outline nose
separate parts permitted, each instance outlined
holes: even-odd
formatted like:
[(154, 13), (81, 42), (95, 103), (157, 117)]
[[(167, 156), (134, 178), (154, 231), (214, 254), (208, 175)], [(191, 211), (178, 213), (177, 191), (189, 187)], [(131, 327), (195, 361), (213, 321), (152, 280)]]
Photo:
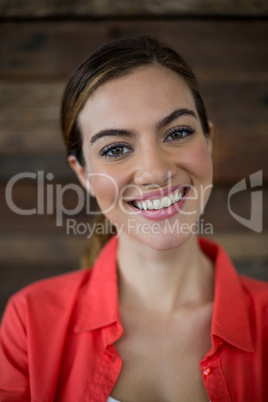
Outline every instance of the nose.
[(152, 145), (148, 151), (140, 152), (135, 174), (134, 179), (135, 184), (139, 186), (154, 187), (161, 187), (167, 184), (168, 181), (172, 176), (174, 172), (174, 165), (166, 153), (162, 150), (157, 147), (158, 146), (152, 147)]

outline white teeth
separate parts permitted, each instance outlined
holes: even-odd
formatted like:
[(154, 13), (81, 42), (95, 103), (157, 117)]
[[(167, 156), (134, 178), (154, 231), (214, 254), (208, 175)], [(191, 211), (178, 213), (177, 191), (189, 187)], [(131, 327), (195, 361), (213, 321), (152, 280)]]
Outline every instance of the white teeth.
[(145, 201), (140, 202), (142, 203), (142, 206), (144, 210), (147, 210), (147, 205)]
[(151, 200), (147, 200), (146, 202), (147, 204), (147, 208), (151, 210), (152, 209), (154, 208), (153, 203), (152, 204)]
[(139, 209), (143, 209), (143, 207), (141, 203), (142, 202), (137, 202), (136, 205)]
[(176, 193), (175, 196), (175, 202), (176, 202), (180, 201), (182, 197), (182, 193)]
[(168, 197), (164, 197), (162, 200), (162, 203), (163, 207), (169, 207), (171, 205), (171, 201)]
[(166, 196), (161, 199), (149, 200), (145, 200), (140, 202), (138, 201), (134, 201), (134, 206), (142, 210), (159, 210), (163, 208), (167, 208), (168, 207), (176, 202), (180, 201), (183, 197), (184, 192), (179, 192), (178, 189), (175, 193), (171, 193), (167, 196)]
[(157, 210), (162, 208), (162, 204), (160, 200), (154, 200), (153, 203), (154, 209), (158, 209)]

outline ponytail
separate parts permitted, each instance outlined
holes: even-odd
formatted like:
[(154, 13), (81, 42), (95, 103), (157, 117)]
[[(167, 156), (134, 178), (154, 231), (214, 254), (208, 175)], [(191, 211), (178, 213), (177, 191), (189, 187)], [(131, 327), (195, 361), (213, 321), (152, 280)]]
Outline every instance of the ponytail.
[(101, 250), (113, 235), (116, 234), (116, 230), (114, 226), (110, 224), (105, 215), (100, 213), (96, 218), (93, 223), (94, 227), (99, 229), (100, 228), (104, 229), (108, 228), (111, 229), (107, 231), (105, 230), (95, 230), (92, 235), (87, 242), (83, 253), (80, 260), (80, 264), (81, 268), (92, 267), (94, 264)]

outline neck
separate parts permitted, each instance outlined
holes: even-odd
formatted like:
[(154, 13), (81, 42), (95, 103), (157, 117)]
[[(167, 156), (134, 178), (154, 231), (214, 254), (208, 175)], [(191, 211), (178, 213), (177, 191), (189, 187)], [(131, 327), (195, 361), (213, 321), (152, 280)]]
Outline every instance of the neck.
[(175, 249), (164, 251), (155, 250), (126, 235), (119, 236), (118, 259), (119, 297), (120, 302), (132, 306), (146, 308), (150, 310), (165, 311), (175, 311), (178, 307), (199, 305), (213, 300), (214, 278), (212, 266), (212, 262), (203, 253), (199, 246), (197, 237), (192, 235), (182, 246)]

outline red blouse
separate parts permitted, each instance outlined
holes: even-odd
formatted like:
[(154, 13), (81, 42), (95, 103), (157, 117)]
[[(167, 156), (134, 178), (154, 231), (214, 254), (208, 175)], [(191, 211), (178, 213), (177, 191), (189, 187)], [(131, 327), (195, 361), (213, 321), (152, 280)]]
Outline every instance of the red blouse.
[[(123, 333), (119, 313), (116, 262), (117, 239), (113, 238), (102, 251), (93, 269), (78, 271), (35, 283), (23, 289), (11, 298), (4, 313), (0, 334), (0, 402), (26, 401), (47, 402), (58, 401), (71, 402), (78, 401), (105, 402), (113, 389), (120, 372), (122, 361), (113, 344)], [(238, 275), (224, 251), (221, 247), (201, 238), (200, 243), (203, 250), (215, 263), (215, 298), (211, 332), (212, 346), (200, 363), (200, 368), (208, 395), (211, 401), (254, 402), (268, 401), (268, 284)]]

